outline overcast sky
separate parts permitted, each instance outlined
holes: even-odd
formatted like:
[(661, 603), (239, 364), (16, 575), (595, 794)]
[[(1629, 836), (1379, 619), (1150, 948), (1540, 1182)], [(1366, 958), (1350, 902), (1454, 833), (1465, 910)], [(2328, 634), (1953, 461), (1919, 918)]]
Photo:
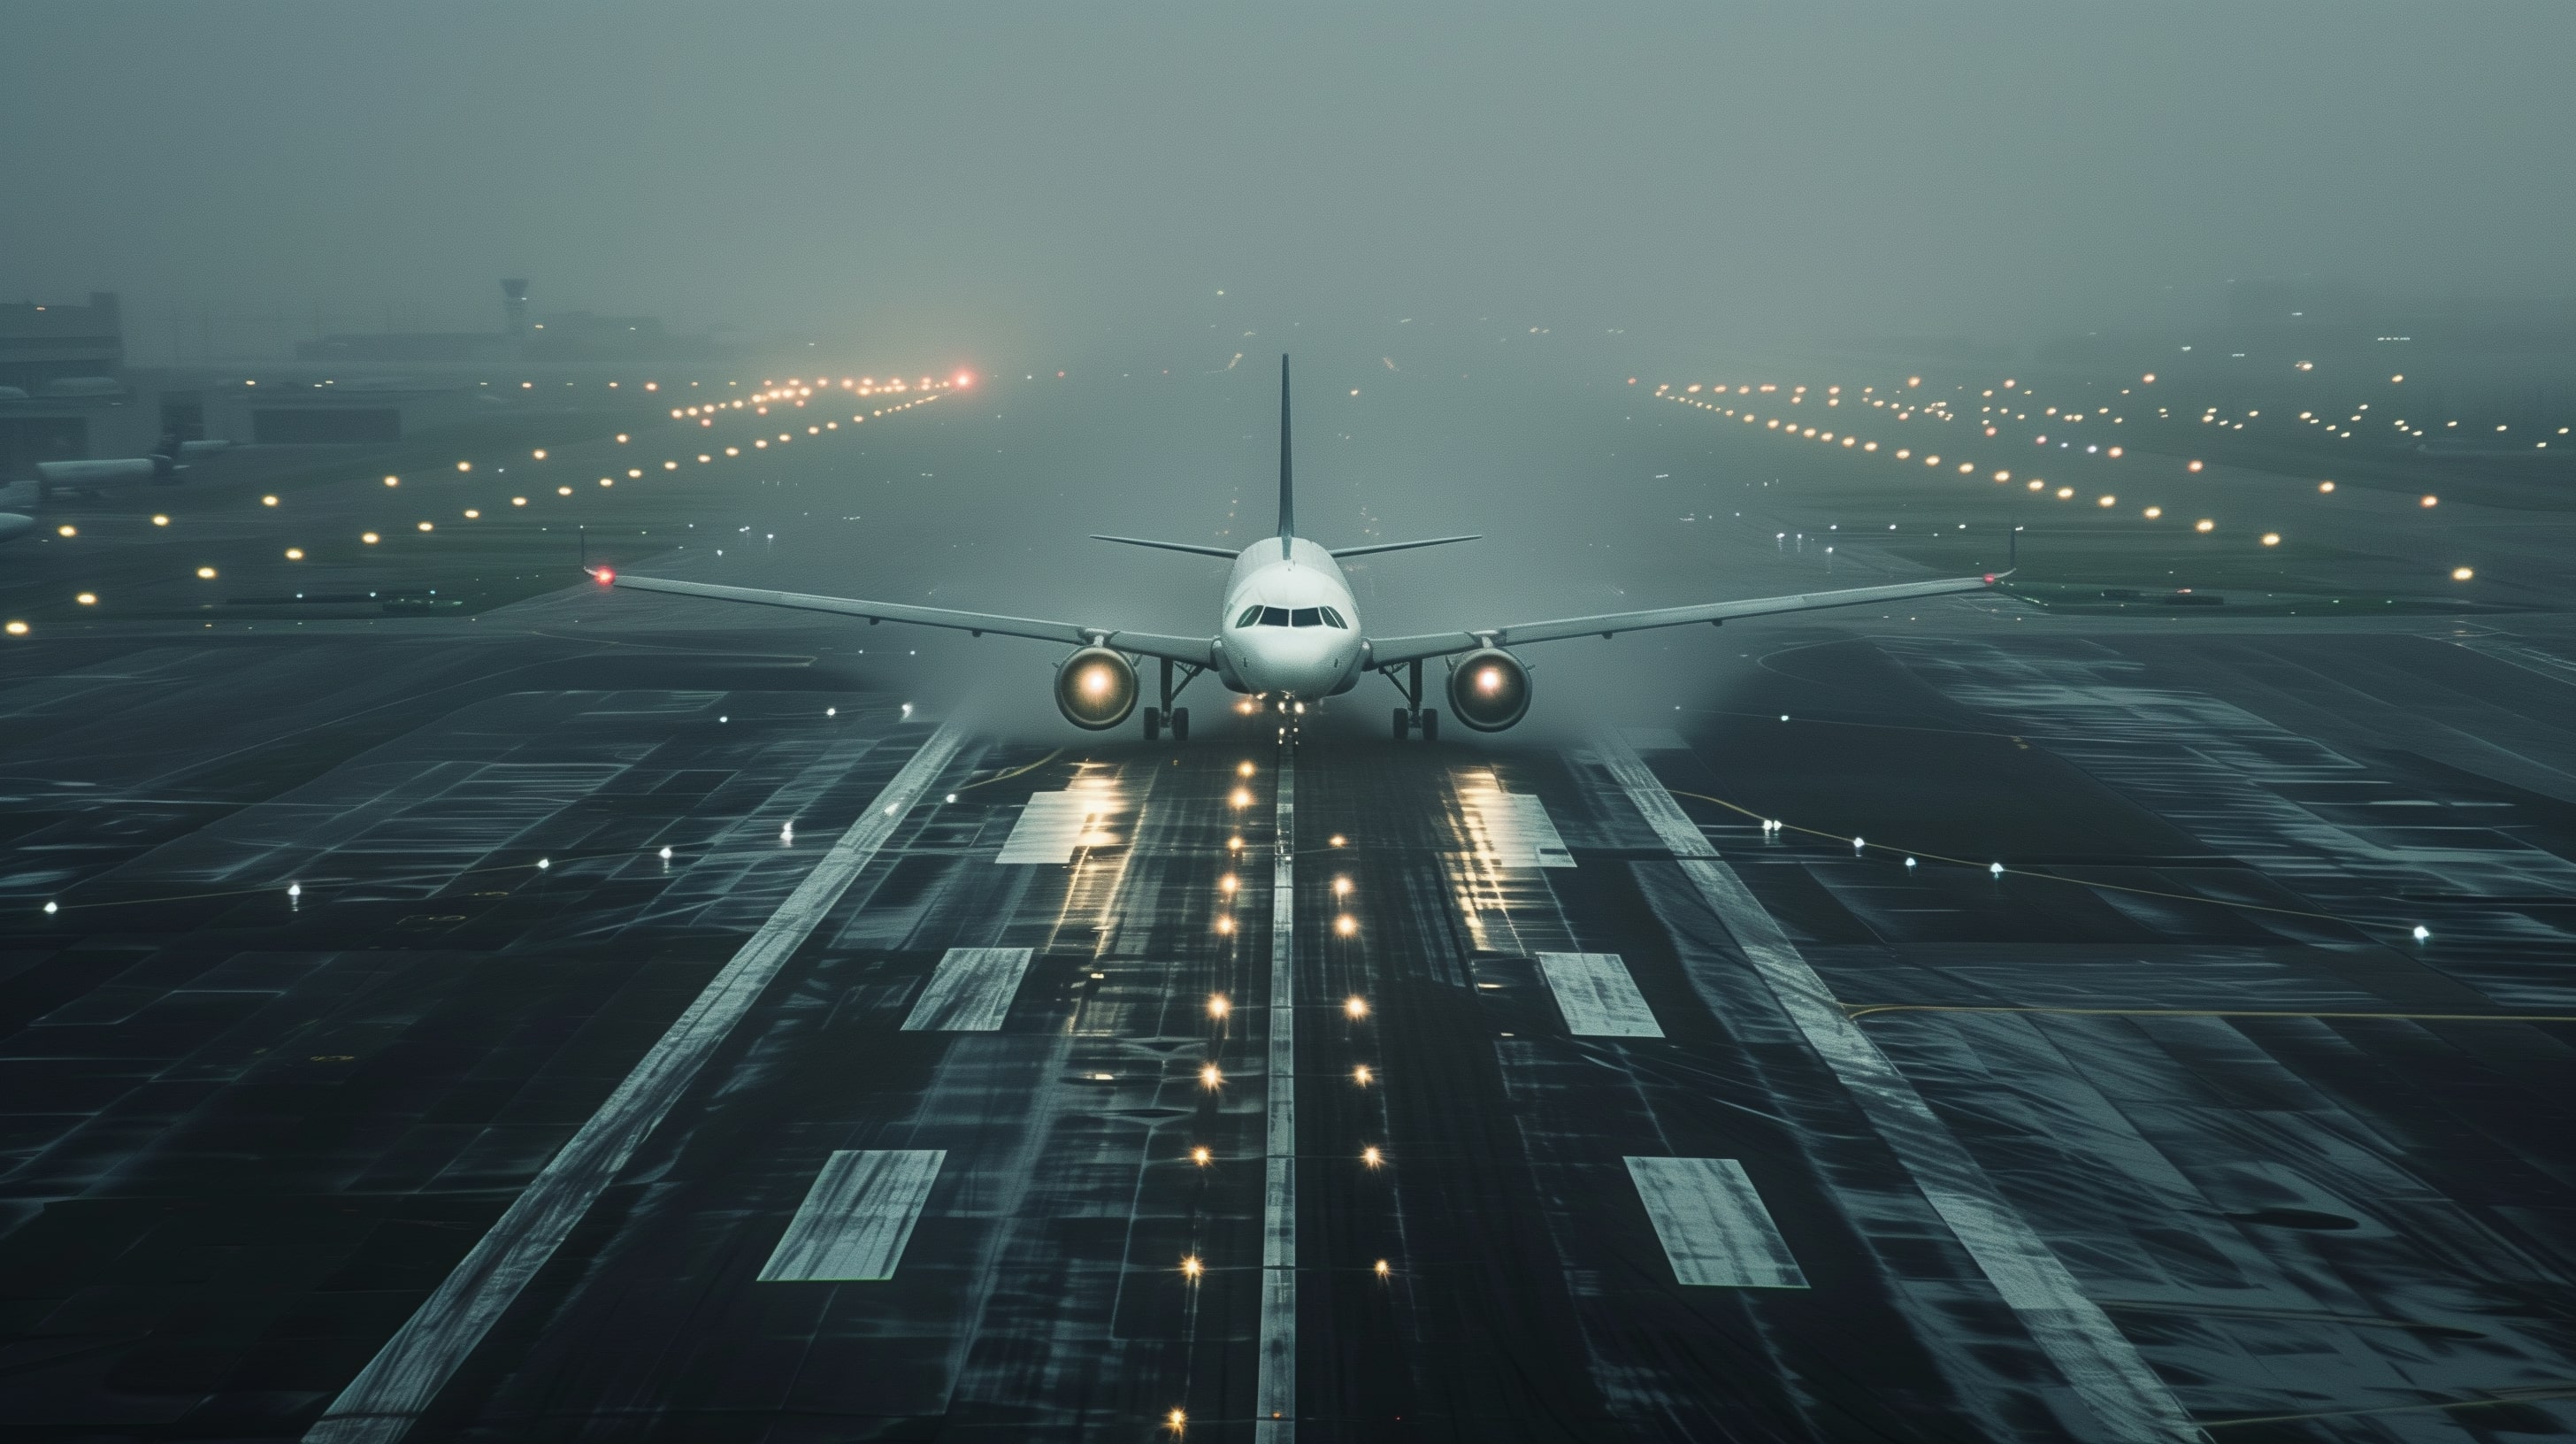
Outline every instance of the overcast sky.
[(175, 310), (329, 315), (335, 327), (497, 325), (496, 276), (533, 277), (539, 306), (644, 312), (763, 334), (842, 329), (900, 348), (1011, 359), (1128, 335), (1231, 326), (1206, 310), (1217, 289), (1271, 321), (1480, 314), (1665, 340), (1697, 333), (1965, 332), (2016, 337), (2217, 310), (2218, 287), (2237, 275), (2349, 281), (2384, 293), (2569, 295), (2576, 4), (1881, 4), (1687, 7), (914, 5), (144, 4), (0, 0), (0, 108), (9, 199), (0, 209), (0, 296), (41, 299), (125, 291), (147, 348)]

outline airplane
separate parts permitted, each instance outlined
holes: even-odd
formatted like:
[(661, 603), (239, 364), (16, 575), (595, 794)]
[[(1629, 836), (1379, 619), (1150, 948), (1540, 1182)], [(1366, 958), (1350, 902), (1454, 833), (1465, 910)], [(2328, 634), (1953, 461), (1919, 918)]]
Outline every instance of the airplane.
[(1143, 698), (1137, 662), (1149, 658), (1160, 663), (1160, 705), (1144, 710), (1144, 736), (1188, 739), (1188, 710), (1172, 705), (1181, 689), (1212, 671), (1229, 690), (1268, 703), (1282, 715), (1283, 734), (1313, 705), (1350, 691), (1372, 670), (1395, 685), (1406, 703), (1393, 711), (1393, 737), (1437, 741), (1439, 713), (1424, 707), (1424, 662), (1447, 659), (1446, 695), (1455, 720), (1478, 732), (1503, 732), (1526, 717), (1532, 698), (1531, 671), (1512, 649), (1539, 642), (1960, 593), (1991, 587), (2010, 572), (1381, 638), (1368, 636), (1340, 563), (1343, 559), (1476, 540), (1467, 535), (1329, 549), (1297, 533), (1293, 514), (1288, 357), (1283, 355), (1277, 533), (1240, 549), (1100, 534), (1093, 539), (1231, 560), (1213, 636), (1173, 636), (1099, 625), (628, 575), (606, 566), (584, 568), (603, 586), (813, 611), (1053, 642), (1075, 648), (1058, 667), (1053, 696), (1063, 717), (1076, 727), (1099, 732), (1123, 725)]
[(222, 450), (230, 444), (224, 441), (183, 441), (176, 432), (164, 435), (151, 453), (143, 457), (37, 462), (36, 467), (40, 499), (50, 500), (56, 489), (67, 487), (92, 495), (101, 486), (140, 482), (176, 485), (191, 468), (182, 458)]

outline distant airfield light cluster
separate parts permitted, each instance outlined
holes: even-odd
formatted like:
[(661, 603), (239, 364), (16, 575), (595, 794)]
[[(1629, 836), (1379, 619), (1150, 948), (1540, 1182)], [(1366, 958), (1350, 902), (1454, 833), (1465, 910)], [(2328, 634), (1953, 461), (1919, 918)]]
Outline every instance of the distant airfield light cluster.
[[(2159, 374), (2150, 370), (2112, 396), (2091, 394), (2081, 406), (2043, 401), (2036, 388), (2013, 376), (1977, 390), (1978, 412), (1967, 418), (1964, 402), (1920, 394), (1924, 378), (1908, 375), (1900, 386), (1750, 382), (1662, 383), (1653, 389), (1657, 397), (1791, 438), (1906, 461), (1937, 471), (1946, 464), (1938, 451), (1895, 443), (1897, 438), (1858, 436), (1851, 425), (1806, 425), (1773, 409), (1821, 400), (1828, 408), (1854, 401), (1866, 422), (1887, 425), (1971, 421), (1973, 436), (2027, 444), (2065, 454), (2069, 465), (2123, 461), (2135, 447), (2093, 439), (2093, 428), (2180, 422), (2171, 407), (2147, 403), (2136, 388), (2158, 385)], [(2355, 401), (2338, 408), (2300, 410), (2295, 422), (2349, 441), (2371, 420), (2373, 401)], [(2229, 408), (2214, 403), (2200, 409), (2197, 424), (2234, 433), (2267, 424), (2261, 408)], [(2244, 476), (2220, 477), (2205, 457), (2179, 457), (2181, 475), (2241, 486)], [(2022, 488), (2039, 500), (2073, 501), (2080, 489), (2032, 477)], [(2412, 442), (2427, 435), (2424, 425), (2384, 415), (2387, 439)], [(2513, 423), (2494, 424), (2491, 432), (2450, 418), (2439, 429), (2462, 436), (2510, 437)], [(2287, 533), (2267, 529), (2235, 531), (2263, 548), (2283, 547)], [(2292, 374), (2327, 379), (2316, 361), (2303, 358), (2289, 364)], [(2195, 536), (2221, 533), (2218, 517), (2201, 517), (2190, 524)], [(2119, 494), (2105, 489), (2095, 497), (2096, 509), (2107, 512), (2118, 506)], [(2530, 445), (2537, 451), (2576, 429), (2561, 425)], [(2520, 441), (2477, 443), (2479, 454), (2502, 454)], [(2140, 521), (2163, 520), (2166, 507), (2153, 504), (2138, 509)], [(2471, 566), (2445, 566), (2451, 580), (2465, 582), (2476, 576)], [(2314, 496), (2336, 496), (2334, 480), (2319, 480)], [(1998, 467), (1989, 474), (1998, 485), (2014, 480), (2011, 469)], [(1975, 475), (1982, 466), (1952, 459), (1959, 475)], [(2401, 386), (2408, 378), (2401, 372), (2389, 374), (2383, 386)], [(2426, 493), (2418, 502), (2425, 510), (2439, 506), (2439, 497)], [(1969, 386), (1953, 387), (1964, 399)]]
[[(960, 369), (944, 381), (924, 374), (912, 380), (845, 377), (836, 382), (824, 377), (764, 382), (762, 390), (739, 400), (670, 409), (673, 419), (694, 418), (710, 428), (727, 411), (763, 414), (771, 403), (802, 405), (820, 389), (875, 400), (877, 405), (850, 416), (853, 424), (919, 407), (975, 385), (974, 373)], [(32, 635), (29, 621), (18, 619), (0, 623), (0, 631), (15, 639)], [(289, 563), (306, 562), (312, 553), (301, 544), (282, 547), (280, 554)], [(387, 526), (360, 532), (358, 540), (363, 548), (382, 545)], [(472, 457), (455, 460), (454, 471), (460, 478), (478, 475), (478, 462)], [(402, 491), (405, 482), (401, 474), (384, 474), (380, 482), (387, 491)], [(66, 522), (56, 526), (56, 536), (67, 541), (79, 538), (79, 526)], [(414, 519), (413, 535), (434, 534), (437, 528), (431, 519)], [(96, 592), (82, 591), (73, 600), (77, 607), (94, 607), (99, 603)], [(258, 503), (265, 508), (287, 510), (281, 496), (264, 493)], [(202, 565), (192, 568), (196, 579), (210, 581), (218, 578), (216, 566)], [(553, 455), (548, 447), (533, 447), (527, 454), (532, 461), (547, 462)], [(837, 420), (806, 429), (809, 437), (841, 429)], [(464, 521), (482, 520), (484, 508), (470, 505), (460, 511)], [(173, 528), (171, 515), (155, 513), (149, 523), (156, 528)], [(682, 466), (678, 458), (663, 458), (662, 470), (675, 473)], [(529, 495), (510, 496), (512, 508), (529, 507)], [(712, 464), (717, 458), (711, 453), (694, 453), (697, 464)], [(635, 442), (632, 433), (617, 433), (613, 439), (621, 446)], [(559, 484), (554, 493), (562, 498), (575, 495), (574, 487)], [(742, 447), (728, 446), (722, 454), (728, 458), (743, 456)], [(641, 467), (627, 470), (629, 480), (645, 476)], [(659, 382), (647, 380), (640, 389), (658, 392)], [(601, 477), (600, 486), (613, 488), (614, 478)], [(244, 387), (258, 386), (257, 379), (244, 379)], [(778, 434), (782, 444), (793, 438), (787, 433)], [(619, 389), (619, 382), (608, 382), (607, 389)], [(533, 389), (532, 382), (521, 382), (522, 389)]]

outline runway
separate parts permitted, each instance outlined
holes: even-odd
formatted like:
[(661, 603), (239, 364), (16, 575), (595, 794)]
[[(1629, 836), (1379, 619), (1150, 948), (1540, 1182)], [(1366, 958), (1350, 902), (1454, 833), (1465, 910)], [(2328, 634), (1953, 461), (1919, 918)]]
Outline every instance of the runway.
[[(0, 889), (7, 1127), (0, 1438), (317, 1439), (2463, 1440), (2576, 1426), (2576, 1319), (2568, 1314), (2576, 999), (2576, 650), (2554, 614), (2252, 619), (2055, 617), (1989, 600), (1588, 645), (1543, 660), (1542, 697), (1581, 698), (1502, 738), (1391, 743), (1377, 682), (1287, 742), (1204, 692), (1186, 745), (1030, 723), (1044, 651), (572, 591), (454, 621), (313, 623), (302, 636), (108, 625), (0, 656), (11, 856)], [(1588, 499), (1602, 554), (1530, 582), (1567, 600), (1638, 568), (1662, 590), (1812, 575), (1752, 517), (1739, 540), (1675, 542), (1654, 499)], [(1028, 433), (944, 418), (871, 466), (1019, 447)], [(913, 532), (956, 496), (890, 498), (889, 572), (934, 574)], [(1376, 592), (1495, 586), (1447, 561), (1368, 573)], [(830, 557), (790, 534), (776, 579), (808, 586)], [(1576, 446), (1636, 453), (1614, 403)]]

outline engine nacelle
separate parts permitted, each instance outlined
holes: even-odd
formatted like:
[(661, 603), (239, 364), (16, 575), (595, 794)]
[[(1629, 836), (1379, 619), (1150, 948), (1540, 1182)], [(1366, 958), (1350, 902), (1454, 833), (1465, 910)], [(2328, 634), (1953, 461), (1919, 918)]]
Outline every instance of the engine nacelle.
[(1093, 646), (1078, 650), (1059, 667), (1054, 687), (1055, 700), (1064, 718), (1085, 730), (1108, 730), (1121, 725), (1132, 713), (1142, 692), (1137, 671), (1125, 656), (1109, 648)]
[(1452, 717), (1475, 731), (1496, 732), (1510, 728), (1525, 717), (1532, 699), (1532, 686), (1528, 670), (1514, 655), (1487, 647), (1463, 656), (1452, 668), (1446, 689)]

